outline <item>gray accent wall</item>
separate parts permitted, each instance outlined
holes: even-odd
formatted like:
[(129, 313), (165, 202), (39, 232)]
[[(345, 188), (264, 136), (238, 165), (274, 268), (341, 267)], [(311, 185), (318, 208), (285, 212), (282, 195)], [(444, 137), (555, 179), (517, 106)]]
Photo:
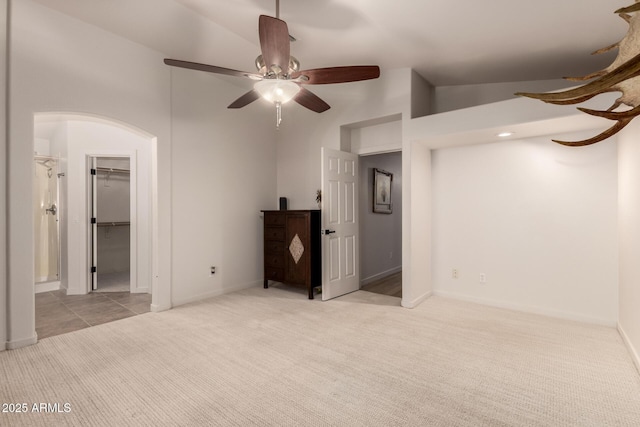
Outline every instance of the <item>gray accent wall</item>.
[[(397, 152), (365, 156), (361, 156), (359, 165), (360, 175), (360, 267), (361, 286), (394, 273), (400, 271), (402, 267), (402, 152)], [(389, 214), (373, 213), (373, 202), (374, 168), (380, 169), (393, 173), (392, 188), (393, 213)]]

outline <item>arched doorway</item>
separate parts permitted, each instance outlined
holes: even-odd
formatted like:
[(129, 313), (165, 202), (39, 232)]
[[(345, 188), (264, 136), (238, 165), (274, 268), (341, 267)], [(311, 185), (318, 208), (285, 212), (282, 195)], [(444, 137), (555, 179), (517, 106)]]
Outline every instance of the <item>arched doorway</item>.
[[(59, 188), (56, 209), (59, 233), (58, 238), (59, 268), (57, 286), (66, 295), (84, 295), (91, 291), (93, 242), (97, 240), (97, 235), (92, 233), (91, 215), (92, 195), (91, 165), (97, 159), (126, 159), (130, 167), (130, 191), (128, 196), (130, 203), (127, 228), (128, 248), (130, 255), (130, 293), (155, 293), (158, 284), (154, 280), (154, 261), (157, 257), (157, 200), (157, 169), (154, 156), (156, 137), (133, 126), (107, 118), (75, 113), (39, 113), (34, 115), (34, 152), (38, 159), (46, 159), (56, 164)], [(38, 236), (38, 230), (34, 229), (36, 252), (34, 263), (43, 263), (37, 248), (46, 246)], [(40, 214), (40, 206), (34, 202), (34, 217)], [(104, 234), (116, 227), (105, 227), (101, 230)], [(50, 211), (43, 212), (50, 217), (54, 214)], [(112, 238), (118, 233), (110, 233)]]

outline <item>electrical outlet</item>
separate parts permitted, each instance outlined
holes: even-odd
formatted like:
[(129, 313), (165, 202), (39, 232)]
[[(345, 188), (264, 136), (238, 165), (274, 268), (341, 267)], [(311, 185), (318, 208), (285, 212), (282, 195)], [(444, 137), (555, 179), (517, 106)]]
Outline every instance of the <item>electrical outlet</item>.
[(208, 275), (213, 276), (216, 272), (216, 268), (215, 266), (211, 266), (210, 269), (210, 274)]
[(452, 269), (452, 278), (454, 279), (458, 279), (459, 275), (459, 273), (458, 269), (454, 269), (456, 268)]
[(480, 283), (482, 284), (486, 283), (486, 275), (485, 273), (481, 273), (479, 279)]

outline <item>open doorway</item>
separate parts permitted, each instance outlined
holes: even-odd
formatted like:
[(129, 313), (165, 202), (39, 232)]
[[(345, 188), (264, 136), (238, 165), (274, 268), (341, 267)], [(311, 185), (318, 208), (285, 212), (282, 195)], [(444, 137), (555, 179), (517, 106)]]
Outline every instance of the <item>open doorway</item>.
[(91, 290), (105, 292), (129, 292), (137, 287), (131, 282), (136, 280), (131, 274), (132, 268), (136, 263), (136, 252), (132, 251), (131, 210), (135, 211), (135, 199), (131, 200), (131, 195), (136, 193), (131, 191), (131, 161), (129, 157), (92, 157), (91, 177), (93, 181), (91, 186), (92, 224), (92, 277)]
[(359, 160), (360, 180), (359, 196), (360, 200), (360, 264), (361, 290), (402, 298), (402, 151), (369, 155), (361, 155)]

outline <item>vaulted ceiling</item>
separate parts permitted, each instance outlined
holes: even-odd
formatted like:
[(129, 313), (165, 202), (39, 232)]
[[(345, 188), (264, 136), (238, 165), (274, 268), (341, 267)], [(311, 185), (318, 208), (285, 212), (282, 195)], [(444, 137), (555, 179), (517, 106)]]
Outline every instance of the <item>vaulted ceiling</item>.
[[(350, 0), (280, 0), (280, 17), (288, 23), (290, 32), (297, 40), (292, 46), (292, 52), (306, 68), (346, 65), (377, 64), (384, 68), (410, 67), (436, 86), (532, 80), (555, 79), (570, 75), (582, 75), (603, 68), (613, 60), (614, 53), (590, 56), (591, 52), (614, 43), (624, 36), (628, 25), (613, 12), (618, 8), (632, 4), (633, 0), (548, 0), (526, 1), (502, 0), (398, 0), (392, 1)], [(275, 15), (275, 0), (34, 0), (42, 4), (157, 50), (170, 57), (253, 72), (253, 62), (259, 51), (257, 27), (259, 14)]]

